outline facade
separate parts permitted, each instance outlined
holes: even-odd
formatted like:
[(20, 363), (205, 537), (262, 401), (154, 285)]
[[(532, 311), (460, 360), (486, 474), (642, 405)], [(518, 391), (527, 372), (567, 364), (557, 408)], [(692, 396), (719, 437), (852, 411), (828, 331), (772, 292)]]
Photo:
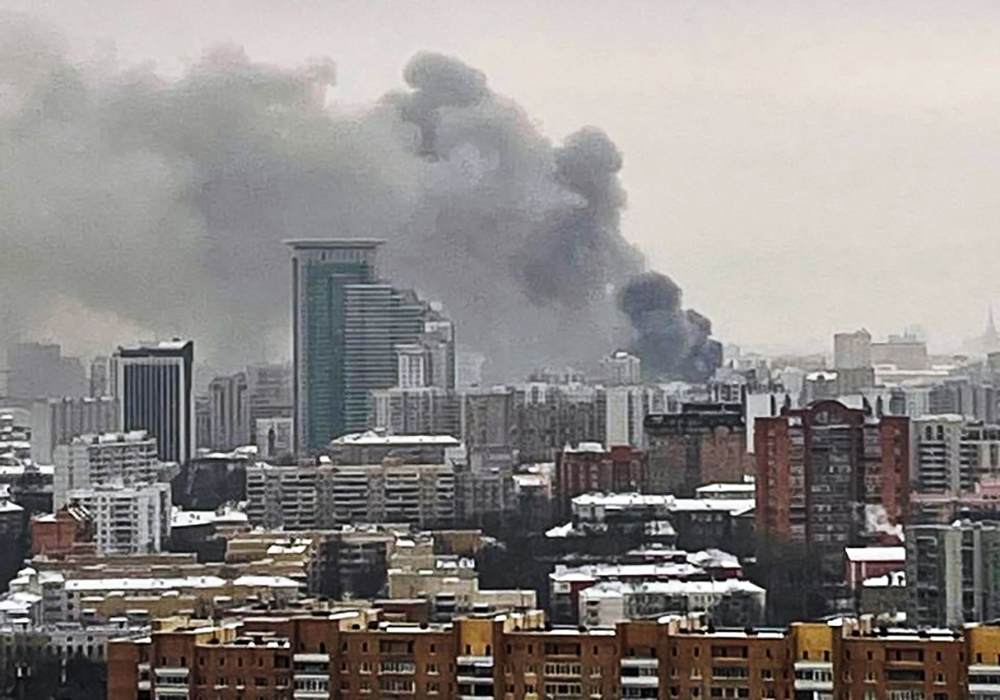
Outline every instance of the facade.
[(668, 614), (707, 613), (715, 625), (737, 627), (756, 626), (763, 623), (766, 603), (766, 590), (750, 582), (736, 579), (704, 581), (685, 581), (679, 580), (633, 583), (618, 581), (601, 582), (581, 591), (579, 595), (579, 622), (588, 627), (612, 627), (623, 620), (642, 619)]
[(117, 400), (106, 395), (98, 397), (48, 399), (44, 401), (37, 401), (32, 405), (31, 416), (31, 459), (38, 464), (53, 464), (55, 446), (68, 442), (74, 437), (86, 434), (99, 434), (120, 431), (120, 408)]
[(756, 531), (772, 549), (790, 551), (798, 547), (814, 558), (818, 571), (810, 575), (811, 585), (827, 586), (821, 598), (831, 602), (841, 596), (832, 589), (843, 585), (844, 548), (896, 538), (909, 515), (909, 461), (910, 447), (909, 418), (887, 415), (877, 419), (862, 409), (851, 409), (836, 401), (821, 401), (802, 409), (783, 410), (780, 416), (755, 419), (756, 492)]
[(108, 653), (109, 700), (138, 700), (142, 697), (244, 697), (333, 699), (406, 697), (447, 700), (466, 698), (764, 698), (810, 700), (851, 697), (895, 700), (988, 698), (1000, 691), (995, 663), (1000, 646), (996, 627), (975, 626), (960, 634), (872, 628), (870, 620), (845, 619), (829, 622), (794, 623), (787, 629), (717, 629), (691, 617), (665, 615), (657, 619), (622, 622), (610, 629), (547, 628), (536, 613), (512, 613), (461, 618), (448, 625), (386, 620), (375, 610), (347, 607), (304, 613), (259, 615), (230, 622), (155, 631), (143, 639), (110, 642)]
[(990, 621), (1000, 617), (1000, 522), (960, 520), (950, 524), (913, 524), (906, 529), (906, 558), (908, 613), (916, 624), (958, 628), (965, 623)]
[(88, 488), (93, 485), (114, 481), (130, 484), (136, 484), (155, 481), (162, 466), (157, 455), (159, 447), (156, 439), (141, 430), (124, 433), (107, 433), (99, 435), (85, 435), (74, 438), (69, 443), (60, 445), (56, 448), (53, 482), (53, 507), (58, 510), (68, 503), (67, 493), (71, 490)]
[(120, 402), (120, 425), (124, 431), (144, 430), (157, 439), (159, 460), (184, 463), (194, 456), (195, 442), (195, 408), (193, 383), (194, 345), (192, 341), (175, 340), (130, 348), (119, 347), (112, 359), (113, 392)]
[(261, 463), (247, 468), (247, 514), (251, 524), (288, 530), (325, 529), (357, 523), (412, 523), (423, 527), (452, 524), (455, 516), (455, 482), (454, 467), (443, 464), (406, 464), (387, 462), (380, 465), (352, 466), (315, 466), (277, 467)]
[(212, 450), (226, 451), (250, 444), (251, 427), (249, 387), (246, 372), (240, 372), (233, 375), (214, 377), (209, 386), (210, 416), (209, 422), (210, 438), (208, 444)]
[(431, 386), (409, 388), (395, 387), (371, 392), (369, 427), (381, 429), (392, 435), (442, 435), (461, 436), (461, 399), (455, 391)]
[(64, 506), (54, 513), (34, 516), (30, 522), (31, 538), (31, 556), (41, 555), (55, 559), (84, 551), (91, 551), (94, 546), (94, 526), (93, 519), (89, 512), (80, 507)]
[(684, 403), (679, 413), (652, 414), (645, 419), (644, 426), (647, 437), (650, 468), (650, 492), (691, 496), (699, 486), (717, 482), (739, 482), (756, 471), (753, 454), (749, 454), (741, 404), (721, 403), (704, 404)]
[(260, 458), (266, 460), (275, 460), (295, 454), (293, 419), (289, 418), (263, 418), (257, 419), (255, 426), (257, 453)]
[(332, 463), (336, 465), (378, 465), (388, 458), (397, 459), (407, 463), (444, 463), (449, 453), (461, 447), (460, 441), (454, 437), (444, 434), (402, 435), (391, 435), (378, 431), (365, 431), (367, 432), (344, 435), (332, 441), (326, 451)]
[(585, 442), (574, 446), (567, 445), (557, 456), (554, 475), (554, 487), (557, 512), (564, 517), (570, 513), (570, 505), (575, 497), (589, 493), (632, 493), (644, 491), (648, 484), (648, 461), (645, 453), (627, 446), (614, 446), (607, 450), (601, 444)]
[(641, 369), (641, 360), (636, 356), (624, 351), (617, 351), (602, 361), (606, 381), (609, 386), (629, 386), (638, 385), (642, 382)]
[(168, 545), (170, 532), (170, 485), (166, 483), (152, 483), (126, 487), (120, 482), (99, 484), (89, 488), (72, 489), (66, 493), (67, 502), (74, 507), (82, 508), (92, 515), (98, 555), (126, 555), (159, 552)]
[[(294, 413), (293, 388), (293, 373), (291, 364), (256, 364), (246, 367), (249, 395), (249, 409), (250, 441), (259, 444), (257, 430), (258, 420), (288, 419), (289, 427)], [(293, 448), (289, 453), (295, 453)]]
[(913, 456), (913, 487), (916, 492), (956, 496), (973, 492), (982, 479), (991, 479), (1000, 476), (1000, 426), (974, 422), (955, 414), (923, 416), (912, 421)]
[(89, 397), (94, 398), (104, 397), (110, 395), (111, 384), (109, 378), (109, 358), (105, 356), (99, 356), (92, 359), (89, 368)]
[(412, 292), (401, 292), (377, 281), (377, 249), (381, 241), (355, 239), (345, 240), (291, 241), (293, 272), (293, 330), (295, 425), (297, 449), (300, 455), (315, 454), (334, 438), (344, 433), (366, 429), (369, 413), (369, 392), (394, 386), (397, 382), (396, 346), (414, 342), (424, 330), (429, 310)]

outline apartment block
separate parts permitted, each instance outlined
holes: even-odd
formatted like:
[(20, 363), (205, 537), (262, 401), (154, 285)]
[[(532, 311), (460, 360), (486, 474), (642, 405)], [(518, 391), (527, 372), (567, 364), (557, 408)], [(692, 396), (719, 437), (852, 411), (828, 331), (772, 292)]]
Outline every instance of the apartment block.
[(310, 699), (385, 698), (408, 697), (423, 700), (486, 698), (538, 700), (545, 698), (686, 698), (823, 700), (849, 697), (889, 700), (989, 698), (1000, 692), (997, 670), (1000, 636), (996, 627), (973, 626), (960, 633), (874, 628), (869, 619), (791, 624), (787, 629), (716, 629), (691, 616), (665, 616), (652, 620), (622, 622), (611, 628), (552, 628), (536, 613), (513, 613), (461, 618), (444, 625), (389, 620), (376, 610), (339, 608), (312, 612), (268, 613), (223, 624), (193, 623), (182, 628), (155, 630), (146, 639), (113, 641), (108, 649), (109, 700), (138, 700), (145, 697)]
[(739, 482), (755, 471), (754, 456), (748, 452), (744, 415), (740, 404), (724, 403), (701, 404), (684, 403), (678, 413), (652, 414), (646, 417), (644, 424), (649, 453), (651, 492), (689, 496), (701, 485), (718, 482)]
[(252, 524), (270, 528), (299, 529), (327, 529), (355, 523), (410, 523), (425, 527), (453, 523), (455, 515), (455, 476), (453, 466), (445, 464), (406, 464), (389, 461), (379, 465), (278, 467), (260, 463), (247, 468), (247, 515)]
[(121, 554), (127, 555), (158, 552), (166, 548), (169, 541), (170, 527), (171, 492), (169, 483), (151, 483), (134, 486), (126, 486), (119, 481), (99, 483), (89, 488), (71, 489), (66, 494), (66, 500), (74, 508), (80, 508), (91, 514), (97, 551), (98, 555)]
[(125, 484), (135, 484), (155, 481), (162, 466), (158, 458), (157, 440), (142, 430), (123, 433), (90, 434), (73, 438), (71, 442), (57, 446), (54, 453), (55, 463), (53, 482), (53, 500), (56, 511), (66, 505), (68, 491), (76, 489), (86, 489), (93, 485), (115, 481)]

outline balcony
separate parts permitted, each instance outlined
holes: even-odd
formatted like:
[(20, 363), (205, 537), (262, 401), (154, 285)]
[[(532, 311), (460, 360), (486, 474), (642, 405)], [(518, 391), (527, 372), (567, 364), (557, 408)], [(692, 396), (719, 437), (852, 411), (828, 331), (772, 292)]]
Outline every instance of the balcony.
[(810, 691), (831, 693), (833, 689), (833, 663), (817, 661), (797, 661), (794, 666), (795, 672), (795, 683), (794, 687), (796, 691)]
[[(623, 691), (627, 688), (642, 689), (659, 688), (658, 658), (627, 658), (621, 660), (621, 684)], [(645, 697), (645, 694), (638, 694), (637, 697)], [(636, 696), (634, 692), (628, 695)], [(623, 692), (623, 696), (627, 694)]]
[(968, 694), (970, 698), (976, 697), (980, 698), (987, 697), (993, 697), (1000, 698), (1000, 666), (996, 665), (972, 664), (968, 666)]

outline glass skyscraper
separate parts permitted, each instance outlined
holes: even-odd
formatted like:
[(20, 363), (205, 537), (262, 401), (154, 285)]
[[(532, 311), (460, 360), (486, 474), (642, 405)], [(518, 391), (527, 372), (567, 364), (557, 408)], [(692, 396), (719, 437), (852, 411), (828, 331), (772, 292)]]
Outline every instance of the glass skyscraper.
[(295, 443), (300, 457), (315, 454), (338, 435), (366, 428), (369, 390), (391, 387), (396, 381), (394, 345), (411, 341), (423, 331), (423, 315), (426, 308), (412, 292), (400, 292), (378, 281), (377, 250), (382, 241), (363, 239), (334, 240), (290, 240), (293, 269), (293, 345), (294, 367)]

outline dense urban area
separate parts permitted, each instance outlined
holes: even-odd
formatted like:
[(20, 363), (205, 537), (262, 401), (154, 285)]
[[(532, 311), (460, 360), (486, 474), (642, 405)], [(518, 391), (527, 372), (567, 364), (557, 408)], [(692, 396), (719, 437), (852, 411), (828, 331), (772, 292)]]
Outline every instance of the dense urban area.
[(982, 700), (1000, 693), (1000, 398), (1000, 338), (993, 323), (960, 354), (932, 356), (917, 329), (877, 341), (865, 330), (835, 335), (832, 355), (767, 357), (721, 346), (705, 380), (665, 379), (647, 371), (638, 351), (613, 351), (590, 373), (541, 369), (515, 383), (483, 383), (484, 355), (456, 350), (457, 328), (444, 309), (378, 276), (380, 241), (290, 240), (294, 361), (219, 374), (198, 360), (193, 341), (181, 339), (124, 346), (86, 361), (63, 355), (58, 345), (19, 344), (10, 351), (0, 421), (0, 532), (2, 691), (14, 697), (107, 697), (113, 700), (351, 698), (764, 698), (806, 700)]

